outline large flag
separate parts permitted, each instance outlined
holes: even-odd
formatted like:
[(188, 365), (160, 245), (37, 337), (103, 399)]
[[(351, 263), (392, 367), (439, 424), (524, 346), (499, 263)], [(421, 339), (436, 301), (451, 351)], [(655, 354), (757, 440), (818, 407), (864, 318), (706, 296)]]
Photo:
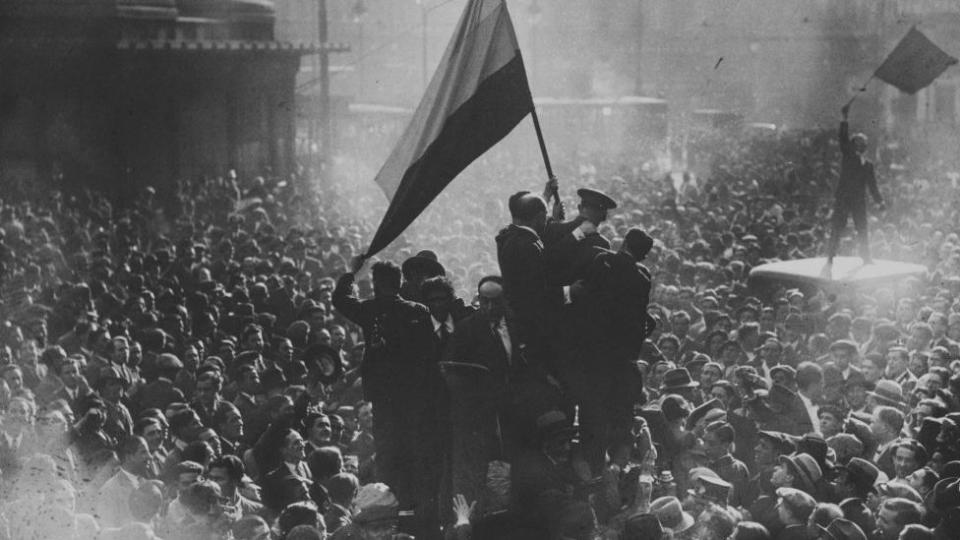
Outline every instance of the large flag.
[(534, 108), (517, 39), (504, 0), (469, 0), (441, 62), (407, 128), (375, 179), (390, 200), (390, 205), (366, 254), (370, 256), (380, 251), (398, 236), (461, 171), (510, 132)]
[(949, 67), (957, 63), (957, 59), (944, 52), (913, 26), (879, 68), (875, 72), (874, 76), (896, 87), (905, 93), (912, 94), (927, 86)]

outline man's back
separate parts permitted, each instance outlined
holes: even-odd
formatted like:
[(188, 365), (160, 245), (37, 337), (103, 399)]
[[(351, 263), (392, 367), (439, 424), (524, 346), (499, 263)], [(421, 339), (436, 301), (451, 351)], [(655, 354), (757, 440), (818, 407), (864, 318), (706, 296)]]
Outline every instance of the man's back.
[(504, 291), (509, 304), (518, 318), (525, 322), (533, 321), (547, 314), (548, 309), (562, 306), (562, 292), (559, 287), (549, 288), (546, 262), (544, 258), (544, 245), (536, 232), (531, 229), (515, 225), (511, 225), (499, 232), (496, 238), (498, 261), (504, 283)]

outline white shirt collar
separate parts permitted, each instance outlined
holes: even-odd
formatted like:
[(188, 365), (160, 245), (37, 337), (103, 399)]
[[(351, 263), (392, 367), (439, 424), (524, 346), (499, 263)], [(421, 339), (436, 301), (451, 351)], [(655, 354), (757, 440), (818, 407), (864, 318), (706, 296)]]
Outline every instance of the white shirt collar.
[(442, 326), (446, 326), (447, 332), (452, 334), (454, 330), (454, 322), (451, 314), (448, 314), (448, 316), (444, 322), (442, 323), (436, 319), (432, 314), (431, 316), (431, 320), (433, 324), (433, 328), (435, 333), (439, 333)]

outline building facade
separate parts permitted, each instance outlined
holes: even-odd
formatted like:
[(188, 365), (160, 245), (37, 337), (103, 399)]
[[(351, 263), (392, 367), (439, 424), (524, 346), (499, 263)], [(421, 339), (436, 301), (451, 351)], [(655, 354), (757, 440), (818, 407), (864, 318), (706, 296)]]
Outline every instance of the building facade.
[(294, 142), (295, 85), (302, 55), (316, 52), (316, 47), (275, 40), (275, 10), (272, 2), (261, 0), (0, 0), (0, 182), (40, 187), (59, 182), (105, 188), (122, 197), (147, 184), (161, 189), (177, 180), (237, 170), (240, 174), (287, 173), (295, 169)]

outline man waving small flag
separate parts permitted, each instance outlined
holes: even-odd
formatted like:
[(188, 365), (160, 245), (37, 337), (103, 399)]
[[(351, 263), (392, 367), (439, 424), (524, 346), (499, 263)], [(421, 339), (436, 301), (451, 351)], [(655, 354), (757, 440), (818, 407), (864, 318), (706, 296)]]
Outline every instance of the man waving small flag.
[(375, 179), (390, 199), (390, 205), (365, 256), (369, 257), (383, 249), (400, 234), (461, 171), (509, 133), (534, 107), (516, 35), (504, 0), (469, 0), (447, 49), (409, 125)]

